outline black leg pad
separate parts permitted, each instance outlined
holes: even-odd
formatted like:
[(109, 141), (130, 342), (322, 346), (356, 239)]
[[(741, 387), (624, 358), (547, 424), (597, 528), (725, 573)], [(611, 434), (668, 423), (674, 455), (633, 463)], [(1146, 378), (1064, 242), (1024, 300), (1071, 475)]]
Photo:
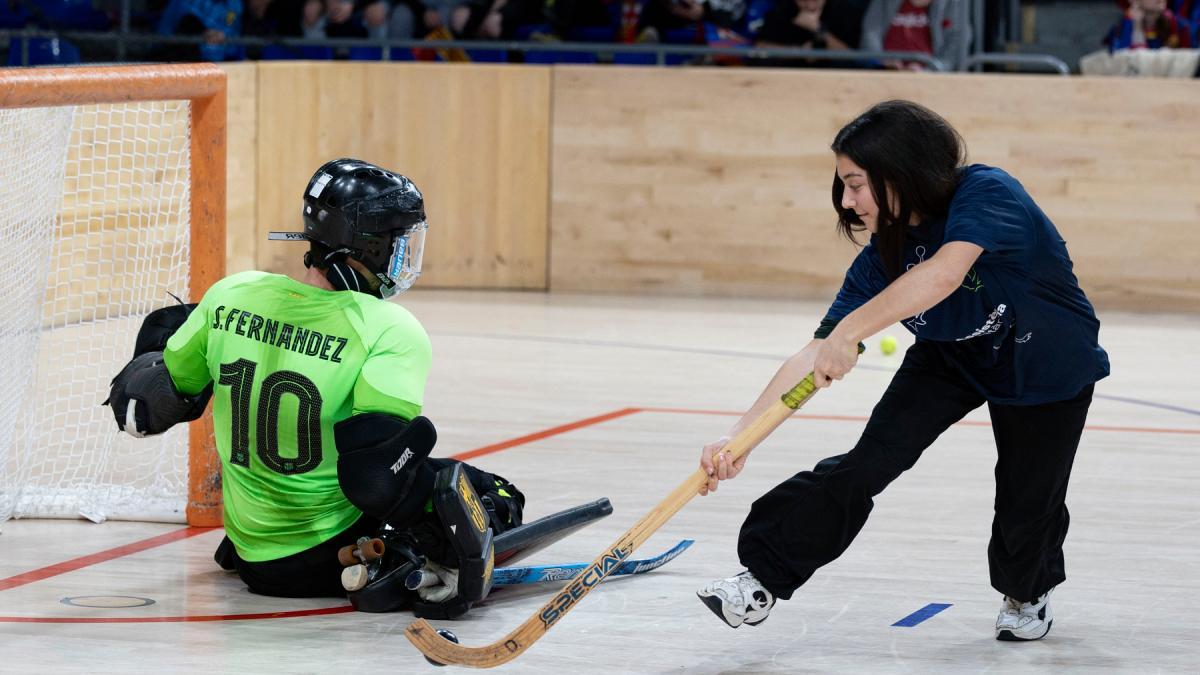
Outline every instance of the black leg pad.
[(433, 503), (444, 532), (458, 558), (458, 597), (446, 603), (434, 604), (419, 602), (414, 604), (414, 614), (426, 618), (457, 618), (467, 611), (473, 603), (483, 599), (490, 592), (494, 562), (493, 535), (488, 515), (462, 464), (456, 463), (439, 470), (435, 483)]

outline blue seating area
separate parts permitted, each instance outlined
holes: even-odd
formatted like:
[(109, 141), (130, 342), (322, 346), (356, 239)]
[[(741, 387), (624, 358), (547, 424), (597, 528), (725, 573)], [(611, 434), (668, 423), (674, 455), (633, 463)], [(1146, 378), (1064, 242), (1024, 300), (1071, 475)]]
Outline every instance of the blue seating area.
[[(119, 5), (113, 0), (0, 0), (0, 30), (25, 30), (18, 38), (28, 41), (9, 46), (8, 65), (60, 64), (121, 59), (148, 61), (242, 60), (248, 57), (267, 60), (366, 61), (420, 61), (467, 60), (478, 63), (677, 65), (681, 64), (795, 66), (879, 67), (880, 62), (842, 58), (848, 54), (825, 60), (804, 57), (768, 58), (762, 51), (748, 52), (763, 30), (763, 47), (783, 47), (801, 40), (788, 32), (789, 20), (776, 5), (794, 0), (742, 0), (734, 10), (684, 14), (674, 5), (664, 20), (662, 6), (651, 0), (606, 0), (602, 8), (569, 17), (599, 25), (571, 26), (548, 10), (513, 14), (513, 21), (543, 23), (489, 28), (487, 33), (472, 32), (472, 36), (503, 34), (499, 50), (463, 39), (452, 51), (430, 48), (411, 39), (428, 33), (419, 16), (412, 26), (389, 28), (387, 14), (355, 13), (335, 31), (325, 26), (324, 8), (311, 17), (294, 14), (272, 14), (273, 0), (258, 5), (245, 0), (172, 0), (168, 6), (184, 19), (159, 28), (164, 12), (160, 3), (127, 7), (136, 38), (123, 40), (112, 33)], [(1197, 17), (1192, 34), (1200, 41), (1200, 0), (1168, 0), (1179, 11)], [(854, 7), (847, 5), (835, 13), (849, 37), (838, 39), (856, 45), (859, 34), (852, 32)], [(295, 42), (303, 34), (318, 39), (327, 34), (333, 46), (265, 44), (273, 40)], [(655, 51), (655, 45), (718, 48), (698, 55)], [(400, 32), (411, 47), (378, 46), (391, 29)], [(938, 60), (917, 59), (936, 69), (961, 67), (953, 58), (939, 53)], [(190, 39), (163, 41), (144, 38), (158, 30), (173, 31)], [(632, 40), (646, 51), (620, 51)], [(1046, 56), (1064, 74), (1069, 68), (1055, 58)], [(105, 31), (104, 36), (81, 36), (70, 33)], [(53, 38), (66, 33), (76, 44)], [(1015, 57), (1010, 62), (1043, 64)], [(449, 36), (446, 25), (436, 29)], [(826, 33), (838, 37), (835, 27)]]
[(334, 56), (334, 51), (333, 47), (312, 46), (302, 46), (294, 47), (282, 45), (268, 45), (263, 48), (260, 56), (260, 60), (332, 60)]
[(7, 3), (0, 2), (0, 29), (17, 29), (25, 27), (33, 21), (32, 15), (25, 6), (19, 5), (10, 7)]
[(18, 3), (0, 2), (0, 28), (16, 29), (32, 27), (54, 30), (100, 31), (111, 29), (111, 23), (107, 14), (96, 9), (90, 0), (26, 0)]
[[(68, 41), (57, 38), (30, 38), (25, 41), (28, 45), (28, 65), (68, 65), (81, 63), (80, 53), (77, 47)], [(17, 66), (22, 64), (22, 40), (15, 39), (10, 41), (6, 65), (11, 66)]]
[(44, 28), (63, 30), (96, 31), (106, 30), (110, 28), (110, 22), (108, 16), (103, 12), (96, 9), (90, 0), (34, 0), (35, 10), (40, 16), (39, 22)]

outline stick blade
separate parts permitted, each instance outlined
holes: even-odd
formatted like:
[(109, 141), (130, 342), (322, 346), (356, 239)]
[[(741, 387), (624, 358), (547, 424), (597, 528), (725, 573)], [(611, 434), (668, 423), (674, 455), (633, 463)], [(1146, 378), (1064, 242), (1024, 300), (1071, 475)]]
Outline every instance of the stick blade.
[(455, 665), (479, 668), (491, 668), (505, 663), (519, 656), (529, 645), (529, 641), (514, 639), (510, 637), (498, 643), (481, 647), (467, 647), (450, 641), (438, 634), (435, 628), (424, 619), (417, 619), (405, 629), (405, 637), (428, 659), (441, 665)]

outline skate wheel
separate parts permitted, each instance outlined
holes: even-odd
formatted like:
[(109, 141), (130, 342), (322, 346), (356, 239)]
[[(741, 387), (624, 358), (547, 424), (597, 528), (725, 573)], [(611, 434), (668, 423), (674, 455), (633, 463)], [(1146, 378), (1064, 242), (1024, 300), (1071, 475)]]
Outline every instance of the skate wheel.
[(338, 562), (345, 567), (357, 565), (361, 562), (355, 554), (358, 547), (354, 545), (347, 545), (338, 550)]
[(358, 550), (363, 562), (369, 562), (382, 557), (385, 551), (385, 544), (380, 538), (374, 538), (364, 541), (360, 539), (358, 547)]
[(366, 566), (362, 564), (357, 564), (346, 568), (342, 571), (341, 580), (344, 590), (351, 592), (360, 590), (367, 584), (368, 578), (368, 571)]
[[(457, 644), (459, 641), (454, 633), (447, 629), (440, 628), (435, 631), (438, 635), (449, 641)], [(446, 665), (433, 660), (430, 657), (426, 656), (426, 660), (432, 665), (440, 667)]]
[(404, 585), (407, 590), (414, 591), (422, 587), (425, 580), (425, 574), (421, 569), (416, 569), (409, 573), (405, 580)]

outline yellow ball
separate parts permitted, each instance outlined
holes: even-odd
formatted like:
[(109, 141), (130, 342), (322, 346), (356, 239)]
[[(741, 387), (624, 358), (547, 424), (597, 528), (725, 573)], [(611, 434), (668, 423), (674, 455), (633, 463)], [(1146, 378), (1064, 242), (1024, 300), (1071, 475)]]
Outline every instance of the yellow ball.
[(888, 355), (894, 353), (897, 347), (897, 341), (895, 337), (891, 335), (887, 335), (880, 340), (880, 348), (883, 354)]

